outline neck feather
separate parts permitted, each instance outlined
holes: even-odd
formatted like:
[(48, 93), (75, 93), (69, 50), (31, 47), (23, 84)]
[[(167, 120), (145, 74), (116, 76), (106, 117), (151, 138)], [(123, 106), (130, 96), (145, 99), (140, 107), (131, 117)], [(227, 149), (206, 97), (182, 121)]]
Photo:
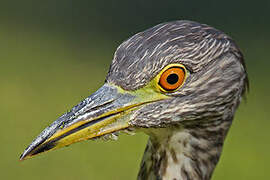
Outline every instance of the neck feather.
[(140, 171), (138, 176), (138, 180), (209, 180), (219, 159), (222, 149), (223, 143), (230, 125), (232, 121), (221, 121), (223, 122), (209, 124), (193, 125), (187, 125), (183, 127), (156, 129), (147, 130), (150, 137), (143, 158)]

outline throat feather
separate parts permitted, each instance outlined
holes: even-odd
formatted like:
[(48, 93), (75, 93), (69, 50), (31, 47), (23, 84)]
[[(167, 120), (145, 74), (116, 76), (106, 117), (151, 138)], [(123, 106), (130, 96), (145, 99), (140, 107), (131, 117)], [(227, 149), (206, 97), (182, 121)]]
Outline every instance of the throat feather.
[[(225, 133), (219, 133), (215, 134), (213, 131), (209, 136), (200, 136), (198, 132), (202, 133), (202, 130), (198, 131), (196, 128), (186, 129), (188, 128), (170, 129), (165, 128), (156, 130), (156, 129), (147, 132), (150, 136), (143, 158), (140, 171), (138, 176), (138, 180), (189, 180), (209, 180), (219, 159), (221, 152)], [(214, 129), (218, 132), (222, 129)]]

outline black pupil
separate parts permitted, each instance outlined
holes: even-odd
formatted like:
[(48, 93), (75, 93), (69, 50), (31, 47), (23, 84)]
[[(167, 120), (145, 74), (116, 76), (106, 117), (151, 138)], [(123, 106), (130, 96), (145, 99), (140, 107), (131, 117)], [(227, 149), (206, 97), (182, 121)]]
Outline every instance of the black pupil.
[(167, 82), (172, 85), (178, 82), (179, 78), (177, 74), (170, 74), (167, 78)]

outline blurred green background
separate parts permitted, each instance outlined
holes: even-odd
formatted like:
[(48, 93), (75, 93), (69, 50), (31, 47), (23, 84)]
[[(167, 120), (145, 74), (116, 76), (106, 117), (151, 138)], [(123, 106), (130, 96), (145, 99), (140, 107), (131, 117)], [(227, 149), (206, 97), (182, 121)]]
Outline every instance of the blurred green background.
[(239, 180), (270, 179), (269, 165), (270, 157), (269, 129), (270, 101), (269, 95), (270, 89), (269, 73), (270, 61), (270, 1), (238, 1), (234, 0), (218, 1), (184, 1), (140, 0), (134, 1), (120, 0), (116, 1), (104, 0), (87, 1), (57, 0), (37, 1), (21, 0), (5, 1), (1, 0), (0, 5), (0, 116), (1, 121), (0, 130), (0, 179), (42, 179), (64, 179), (68, 180), (79, 179), (111, 179), (120, 180), (135, 179), (147, 139), (147, 135), (139, 134), (132, 136), (122, 135), (116, 142), (88, 141), (42, 155), (23, 162), (18, 161), (20, 154), (33, 139), (37, 135), (48, 125), (63, 113), (92, 93), (103, 84), (107, 72), (115, 49), (124, 40), (135, 33), (162, 22), (180, 19), (193, 20), (211, 25), (222, 30), (234, 38), (244, 53), (247, 65), (250, 81), (250, 91), (247, 98), (247, 102), (242, 103), (236, 115), (235, 120), (227, 138), (222, 156), (213, 176), (213, 180), (220, 180), (235, 179)]

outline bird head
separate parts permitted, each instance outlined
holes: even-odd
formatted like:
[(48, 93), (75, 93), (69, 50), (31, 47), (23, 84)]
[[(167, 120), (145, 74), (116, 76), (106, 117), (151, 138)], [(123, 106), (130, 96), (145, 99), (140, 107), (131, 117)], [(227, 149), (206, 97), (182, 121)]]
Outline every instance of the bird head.
[(160, 24), (145, 31), (138, 33), (125, 41), (117, 48), (104, 85), (94, 93), (59, 118), (49, 126), (29, 145), (21, 156), (21, 160), (25, 159), (46, 151), (56, 149), (77, 142), (104, 136), (114, 138), (117, 132), (124, 130), (136, 131), (141, 130), (147, 131), (154, 128), (156, 133), (161, 129), (167, 129), (179, 127), (185, 128), (186, 123), (197, 125), (209, 122), (220, 122), (232, 119), (235, 111), (248, 85), (247, 77), (243, 57), (239, 49), (232, 39), (224, 33), (209, 26), (189, 21), (175, 21), (167, 23)]

